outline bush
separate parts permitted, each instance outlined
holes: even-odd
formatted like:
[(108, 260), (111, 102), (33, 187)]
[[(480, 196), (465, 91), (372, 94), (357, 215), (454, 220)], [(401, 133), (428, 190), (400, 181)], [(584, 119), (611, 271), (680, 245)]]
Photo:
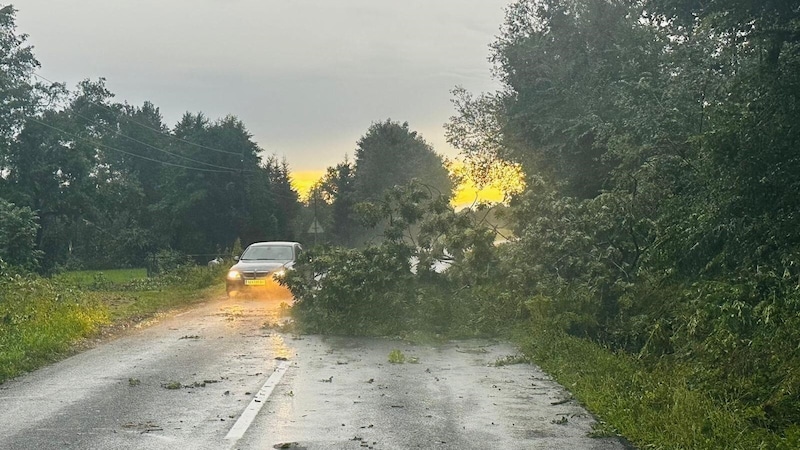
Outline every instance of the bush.
[(162, 249), (148, 258), (147, 272), (149, 276), (153, 276), (173, 272), (179, 268), (190, 264), (191, 262), (189, 257), (178, 251), (170, 249)]
[(39, 228), (37, 215), (29, 207), (17, 207), (12, 203), (0, 198), (0, 260), (4, 261), (9, 264), (29, 270), (35, 270), (38, 266), (38, 262), (42, 254), (36, 247), (36, 235)]
[(4, 263), (0, 263), (0, 382), (37, 367), (70, 347), (75, 341), (92, 334), (109, 321), (108, 309), (94, 295), (77, 289), (66, 284), (29, 275), (16, 273)]

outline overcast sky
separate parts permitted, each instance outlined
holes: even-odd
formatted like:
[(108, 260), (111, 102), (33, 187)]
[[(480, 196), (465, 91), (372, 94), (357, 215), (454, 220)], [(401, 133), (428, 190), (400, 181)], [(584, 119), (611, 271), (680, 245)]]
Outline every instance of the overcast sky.
[(139, 105), (147, 99), (160, 108), (166, 123), (172, 128), (184, 112), (202, 112), (214, 120), (232, 113), (241, 119), (262, 149), (286, 158), (292, 171), (320, 170), (353, 156), (356, 143), (372, 122), (388, 119), (406, 121), (443, 155), (457, 155), (445, 142), (443, 125), (453, 113), (450, 90), (458, 84), (473, 92), (496, 90), (497, 82), (491, 78), (488, 46), (498, 33), (508, 0), (26, 0), (11, 2), (17, 10), (18, 32), (26, 33), (42, 66), (39, 73), (50, 80), (66, 82), (71, 89), (80, 79), (105, 77), (116, 101)]

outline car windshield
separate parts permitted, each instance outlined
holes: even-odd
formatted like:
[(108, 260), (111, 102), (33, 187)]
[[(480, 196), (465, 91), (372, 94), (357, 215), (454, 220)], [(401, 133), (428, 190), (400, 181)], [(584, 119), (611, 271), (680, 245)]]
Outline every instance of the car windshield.
[(243, 260), (264, 260), (287, 261), (291, 261), (293, 258), (291, 247), (285, 246), (258, 246), (246, 249), (241, 258)]

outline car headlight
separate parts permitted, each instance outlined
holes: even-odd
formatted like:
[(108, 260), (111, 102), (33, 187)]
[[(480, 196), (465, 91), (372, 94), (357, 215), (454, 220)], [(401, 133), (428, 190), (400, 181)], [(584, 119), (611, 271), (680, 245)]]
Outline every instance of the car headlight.
[(272, 274), (273, 278), (280, 278), (284, 277), (286, 273), (284, 269), (279, 269)]
[(241, 275), (238, 271), (234, 270), (230, 270), (228, 273), (227, 278), (230, 280), (236, 280), (241, 279)]

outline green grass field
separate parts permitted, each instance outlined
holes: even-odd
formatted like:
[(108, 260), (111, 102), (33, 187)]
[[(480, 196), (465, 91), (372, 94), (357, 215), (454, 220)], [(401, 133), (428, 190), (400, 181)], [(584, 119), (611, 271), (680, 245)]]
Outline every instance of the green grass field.
[(120, 284), (129, 282), (135, 280), (143, 279), (147, 278), (147, 272), (145, 268), (135, 268), (131, 269), (117, 269), (97, 271), (86, 270), (65, 272), (56, 276), (56, 279), (83, 287), (88, 287), (100, 277), (114, 284)]

